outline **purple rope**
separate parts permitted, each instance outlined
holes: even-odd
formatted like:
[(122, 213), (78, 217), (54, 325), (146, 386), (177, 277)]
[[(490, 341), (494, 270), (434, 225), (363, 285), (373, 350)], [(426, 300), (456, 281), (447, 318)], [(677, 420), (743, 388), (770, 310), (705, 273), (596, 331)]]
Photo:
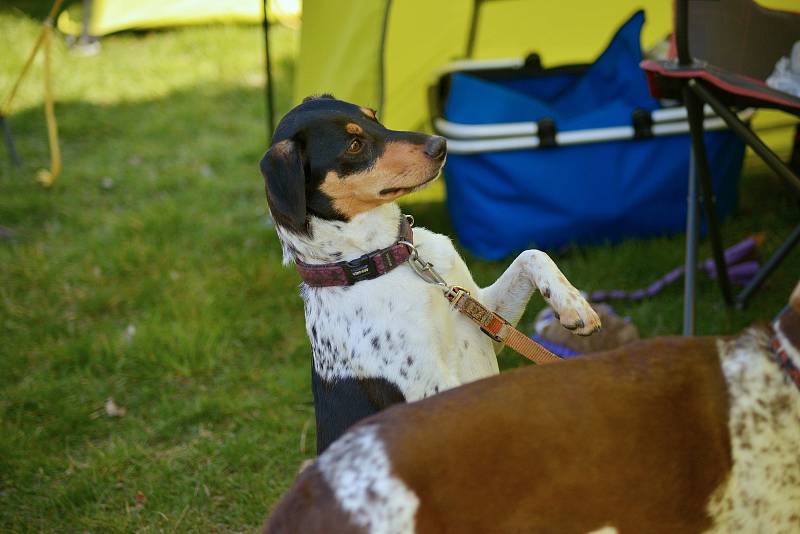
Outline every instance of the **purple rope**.
[(535, 341), (554, 354), (563, 358), (570, 358), (582, 354), (563, 345), (547, 340), (536, 334), (529, 336)]
[[(759, 263), (751, 259), (757, 251), (757, 243), (754, 238), (749, 237), (739, 243), (727, 249), (724, 255), (731, 282), (741, 285), (747, 284), (753, 277), (759, 269)], [(625, 290), (598, 290), (590, 293), (588, 300), (592, 302), (601, 302), (611, 300), (641, 300), (654, 296), (660, 292), (667, 286), (674, 283), (684, 275), (685, 267), (681, 266), (669, 272), (646, 288), (629, 291)], [(715, 279), (717, 274), (713, 259), (708, 259), (702, 262), (699, 266), (710, 278)]]

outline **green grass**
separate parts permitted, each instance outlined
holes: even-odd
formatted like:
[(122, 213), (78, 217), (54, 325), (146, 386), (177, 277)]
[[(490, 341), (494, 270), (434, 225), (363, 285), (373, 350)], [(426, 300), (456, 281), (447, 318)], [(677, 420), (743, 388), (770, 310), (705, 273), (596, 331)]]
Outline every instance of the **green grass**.
[[(25, 166), (12, 169), (4, 148), (0, 150), (0, 225), (13, 230), (13, 239), (0, 241), (0, 531), (246, 531), (257, 527), (280, 494), (288, 487), (300, 462), (314, 454), (313, 410), (309, 386), (310, 361), (295, 273), (281, 266), (278, 241), (267, 217), (258, 161), (265, 148), (261, 33), (257, 27), (218, 26), (115, 36), (103, 40), (101, 55), (86, 58), (68, 52), (59, 38), (54, 43), (54, 60), (64, 172), (54, 187), (46, 191), (34, 181), (36, 170), (48, 162), (39, 59), (19, 96), (10, 120)], [(682, 261), (683, 238), (675, 237), (572, 250), (557, 261), (569, 278), (580, 288), (639, 288)], [(762, 165), (748, 164), (739, 214), (724, 226), (729, 244), (754, 231), (767, 231), (770, 251), (797, 218), (796, 207)], [(782, 305), (800, 271), (800, 255), (796, 250), (744, 313), (726, 311), (712, 282), (700, 279), (697, 328), (703, 333), (732, 333), (755, 319), (770, 318)], [(38, 22), (18, 9), (0, 8), (0, 95), (5, 95), (38, 31)], [(618, 306), (648, 335), (680, 332), (680, 286), (644, 303)], [(420, 224), (452, 234), (439, 186), (405, 202)], [(276, 33), (280, 109), (287, 108), (297, 34), (285, 29)], [(490, 283), (508, 262), (483, 262), (466, 256), (478, 282)], [(108, 418), (101, 409), (109, 396), (128, 410), (124, 417)], [(537, 296), (521, 324), (528, 329), (541, 303)], [(518, 356), (503, 354), (504, 368), (520, 364)]]

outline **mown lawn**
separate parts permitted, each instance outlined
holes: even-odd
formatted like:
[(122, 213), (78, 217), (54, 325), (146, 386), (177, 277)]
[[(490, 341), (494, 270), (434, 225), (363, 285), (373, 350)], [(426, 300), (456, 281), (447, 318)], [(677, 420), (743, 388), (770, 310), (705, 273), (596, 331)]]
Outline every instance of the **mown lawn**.
[[(99, 56), (75, 56), (56, 38), (54, 59), (64, 171), (56, 186), (46, 191), (33, 180), (37, 169), (47, 164), (46, 130), (41, 109), (41, 60), (36, 65), (17, 100), (10, 120), (25, 166), (12, 169), (4, 148), (0, 150), (0, 225), (11, 233), (0, 241), (0, 531), (248, 531), (257, 527), (305, 458), (314, 456), (313, 411), (309, 386), (310, 361), (295, 273), (281, 266), (278, 242), (267, 215), (257, 163), (266, 146), (263, 99), (262, 37), (258, 27), (218, 26), (115, 36), (103, 40)], [(680, 236), (572, 250), (557, 261), (578, 288), (640, 288), (682, 262), (683, 240)], [(797, 220), (797, 206), (765, 168), (749, 160), (742, 184), (740, 213), (724, 226), (729, 244), (753, 232), (766, 232), (769, 251)], [(725, 310), (712, 281), (700, 279), (698, 328), (701, 333), (728, 333), (778, 312), (800, 272), (800, 254), (796, 250), (744, 313)], [(39, 27), (30, 12), (2, 6), (0, 14), (0, 96), (4, 96), (19, 70)], [(680, 332), (681, 287), (673, 287), (651, 301), (617, 307), (634, 320), (645, 336)], [(441, 185), (405, 202), (420, 224), (450, 233)], [(278, 102), (286, 110), (298, 34), (285, 29), (276, 32)], [(479, 282), (490, 283), (508, 262), (484, 262), (466, 256)], [(123, 417), (108, 417), (103, 405), (109, 397), (126, 410)], [(542, 303), (536, 297), (522, 323), (527, 329)], [(517, 356), (502, 355), (504, 367), (521, 364)]]

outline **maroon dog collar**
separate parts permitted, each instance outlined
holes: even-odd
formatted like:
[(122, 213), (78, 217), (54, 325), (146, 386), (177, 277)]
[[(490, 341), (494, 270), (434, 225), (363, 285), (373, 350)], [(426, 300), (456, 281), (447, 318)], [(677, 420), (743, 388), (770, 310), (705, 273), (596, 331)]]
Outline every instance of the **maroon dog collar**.
[(794, 363), (781, 343), (777, 336), (772, 338), (771, 346), (779, 365), (792, 380), (800, 391), (800, 370)]
[[(779, 332), (786, 337), (786, 332), (781, 331), (783, 326), (798, 326), (798, 313), (790, 306), (786, 306), (773, 322), (773, 330), (774, 334), (771, 340), (771, 348), (774, 354), (777, 363), (800, 390), (800, 369), (792, 359), (787, 350), (783, 345)], [(791, 327), (788, 331), (796, 331), (796, 328), (792, 330)], [(787, 341), (792, 344), (791, 337)]]
[(385, 274), (407, 261), (411, 253), (409, 248), (404, 242), (413, 243), (413, 234), (410, 223), (405, 216), (401, 216), (397, 242), (388, 247), (371, 252), (353, 260), (326, 264), (307, 264), (299, 260), (295, 261), (297, 271), (308, 286), (315, 287), (349, 286), (361, 281), (373, 279)]

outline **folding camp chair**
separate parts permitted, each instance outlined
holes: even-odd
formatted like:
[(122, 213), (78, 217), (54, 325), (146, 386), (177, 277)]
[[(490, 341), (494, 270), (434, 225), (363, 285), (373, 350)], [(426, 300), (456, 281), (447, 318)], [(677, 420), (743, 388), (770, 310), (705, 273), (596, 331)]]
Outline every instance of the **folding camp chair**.
[(800, 223), (751, 281), (737, 296), (733, 296), (727, 271), (704, 143), (703, 104), (709, 105), (800, 198), (800, 179), (754, 133), (731, 109), (748, 107), (777, 109), (800, 116), (800, 98), (771, 88), (763, 82), (772, 71), (779, 58), (789, 54), (795, 41), (800, 40), (800, 14), (766, 9), (749, 0), (675, 0), (674, 48), (678, 58), (668, 61), (643, 61), (641, 65), (647, 74), (652, 94), (657, 97), (682, 99), (687, 107), (692, 140), (687, 221), (686, 270), (683, 333), (688, 336), (694, 333), (695, 289), (699, 225), (698, 205), (703, 202), (719, 285), (726, 304), (741, 307), (800, 240)]

